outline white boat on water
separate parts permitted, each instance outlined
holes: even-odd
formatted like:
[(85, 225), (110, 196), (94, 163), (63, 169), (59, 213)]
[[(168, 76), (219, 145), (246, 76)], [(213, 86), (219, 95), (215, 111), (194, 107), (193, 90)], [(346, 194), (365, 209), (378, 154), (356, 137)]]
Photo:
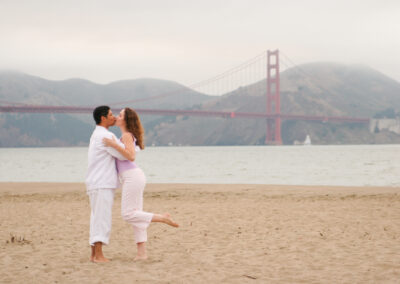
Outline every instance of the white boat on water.
[(305, 141), (304, 140), (303, 145), (307, 146), (312, 145), (311, 142), (310, 136), (308, 135), (307, 134)]

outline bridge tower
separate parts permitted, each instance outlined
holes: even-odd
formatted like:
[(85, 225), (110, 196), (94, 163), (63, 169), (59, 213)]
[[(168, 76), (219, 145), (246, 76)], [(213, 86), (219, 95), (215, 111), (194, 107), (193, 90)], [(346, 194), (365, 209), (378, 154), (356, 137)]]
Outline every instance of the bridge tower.
[(266, 91), (267, 113), (269, 115), (273, 115), (273, 118), (268, 118), (267, 121), (266, 137), (265, 144), (282, 145), (281, 132), (280, 102), (280, 86), (279, 63), (279, 50), (272, 51), (268, 50), (267, 53), (267, 93)]

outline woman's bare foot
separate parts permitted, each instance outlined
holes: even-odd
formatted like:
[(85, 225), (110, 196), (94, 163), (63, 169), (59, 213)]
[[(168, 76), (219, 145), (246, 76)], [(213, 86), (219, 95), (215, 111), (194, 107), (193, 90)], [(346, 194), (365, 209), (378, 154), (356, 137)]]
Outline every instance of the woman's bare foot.
[(147, 259), (146, 242), (139, 242), (141, 243), (137, 243), (137, 254), (135, 258), (135, 261), (145, 260)]
[(169, 213), (165, 213), (161, 215), (162, 217), (162, 221), (160, 221), (171, 226), (175, 227), (179, 227), (179, 224), (178, 224), (171, 219), (171, 215)]
[(148, 257), (147, 255), (137, 255), (134, 260), (137, 261), (145, 260), (149, 258)]
[(165, 213), (163, 214), (154, 214), (152, 220), (150, 221), (155, 222), (159, 222), (167, 224), (174, 227), (179, 227), (179, 225), (171, 219), (171, 215), (169, 213)]

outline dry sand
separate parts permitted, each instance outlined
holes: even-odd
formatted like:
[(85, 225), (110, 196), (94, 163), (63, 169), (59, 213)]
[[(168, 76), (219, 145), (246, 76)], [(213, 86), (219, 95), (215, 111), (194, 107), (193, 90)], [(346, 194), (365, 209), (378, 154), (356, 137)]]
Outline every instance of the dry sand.
[(89, 262), (90, 248), (88, 244), (89, 217), (90, 209), (84, 184), (30, 183), (0, 183), (0, 283), (238, 283), (400, 283), (400, 188), (297, 186), (153, 184), (146, 187), (144, 210), (155, 212), (170, 212), (181, 227), (177, 229), (161, 224), (151, 224), (148, 232), (149, 238), (148, 245), (149, 261), (133, 262), (136, 250), (131, 227), (120, 218), (120, 195), (118, 191), (114, 204), (113, 227), (110, 246), (105, 247), (105, 255), (113, 260), (107, 264), (96, 264)]

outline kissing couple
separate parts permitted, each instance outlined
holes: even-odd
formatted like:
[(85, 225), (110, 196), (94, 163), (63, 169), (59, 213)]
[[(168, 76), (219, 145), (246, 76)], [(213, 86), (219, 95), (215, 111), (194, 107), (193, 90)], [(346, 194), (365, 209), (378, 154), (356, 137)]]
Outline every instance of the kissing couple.
[[(144, 130), (138, 115), (133, 109), (124, 107), (116, 118), (108, 106), (98, 106), (93, 112), (93, 117), (96, 123), (96, 127), (91, 136), (88, 153), (88, 169), (85, 183), (90, 201), (91, 212), (90, 221), (90, 236), (89, 241), (91, 248), (91, 254), (90, 261), (98, 263), (102, 263), (110, 261), (103, 254), (102, 248), (103, 244), (108, 245), (111, 230), (113, 202), (116, 188), (122, 183), (121, 206), (121, 215), (125, 221), (132, 225), (135, 241), (137, 245), (137, 254), (135, 260), (147, 259), (146, 245), (147, 237), (147, 228), (151, 222), (160, 222), (175, 227), (179, 226), (168, 213), (158, 214), (143, 211), (143, 193), (146, 182), (145, 175), (135, 162), (136, 153), (144, 148)], [(122, 135), (118, 141), (115, 135), (107, 129), (115, 125), (119, 127)]]

